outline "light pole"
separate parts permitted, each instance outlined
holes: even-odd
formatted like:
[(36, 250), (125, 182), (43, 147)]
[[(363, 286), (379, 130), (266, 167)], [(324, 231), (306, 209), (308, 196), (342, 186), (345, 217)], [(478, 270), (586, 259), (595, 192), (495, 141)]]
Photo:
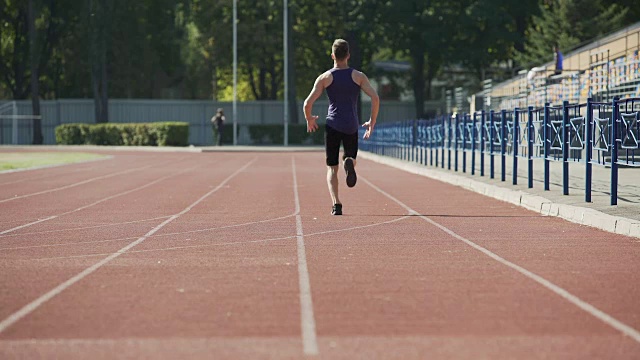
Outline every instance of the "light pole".
[(233, 144), (236, 145), (238, 141), (237, 136), (237, 0), (233, 0), (233, 103), (232, 107), (233, 127)]
[(284, 6), (283, 17), (284, 35), (283, 39), (284, 49), (284, 146), (288, 146), (288, 129), (289, 97), (288, 90), (289, 86), (288, 59), (288, 0), (283, 0)]

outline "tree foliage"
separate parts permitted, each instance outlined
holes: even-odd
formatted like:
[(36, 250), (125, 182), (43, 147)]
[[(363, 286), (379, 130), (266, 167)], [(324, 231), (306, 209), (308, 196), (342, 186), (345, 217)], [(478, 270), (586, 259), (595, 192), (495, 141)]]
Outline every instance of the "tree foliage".
[(541, 14), (534, 17), (532, 22), (526, 33), (527, 39), (524, 51), (516, 55), (516, 59), (525, 67), (534, 66), (553, 59), (553, 45), (557, 43), (561, 51), (568, 51), (583, 42), (621, 28), (628, 22), (624, 19), (628, 10), (620, 5), (608, 3), (602, 0), (550, 0), (541, 5)]
[[(35, 8), (35, 44), (30, 45), (28, 29), (28, 0), (0, 0), (0, 97), (22, 99), (30, 97), (32, 68), (36, 69), (39, 96), (43, 98), (96, 98), (97, 119), (106, 119), (107, 98), (175, 98), (231, 100), (232, 93), (232, 0), (30, 0)], [(335, 38), (344, 38), (351, 43), (351, 65), (370, 74), (376, 73), (373, 62), (380, 59), (409, 61), (411, 68), (410, 74), (397, 76), (406, 78), (416, 100), (416, 115), (423, 115), (423, 101), (435, 97), (432, 84), (439, 78), (453, 83), (452, 69), (464, 73), (467, 80), (479, 84), (482, 79), (496, 76), (496, 68), (512, 72), (514, 67), (539, 64), (552, 57), (551, 46), (557, 40), (564, 51), (584, 41), (621, 27), (637, 18), (638, 10), (633, 0), (522, 0), (516, 3), (509, 0), (289, 0), (292, 89), (297, 90), (297, 99), (306, 96), (316, 76), (332, 66), (330, 55), (331, 44)], [(238, 0), (239, 100), (271, 100), (284, 98), (283, 37), (283, 0)]]

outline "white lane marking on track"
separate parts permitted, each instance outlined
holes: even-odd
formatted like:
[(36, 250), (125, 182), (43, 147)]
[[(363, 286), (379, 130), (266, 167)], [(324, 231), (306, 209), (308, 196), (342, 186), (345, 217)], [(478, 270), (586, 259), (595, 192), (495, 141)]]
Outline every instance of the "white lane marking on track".
[[(154, 249), (136, 250), (128, 252), (129, 254), (162, 251), (168, 251), (197, 248), (221, 246), (238, 245), (269, 242), (297, 238), (297, 236), (287, 236), (282, 237), (243, 241), (229, 242), (209, 244), (192, 245), (171, 247)], [(331, 233), (350, 231), (388, 224), (403, 220), (408, 218), (411, 216), (404, 216), (399, 218), (387, 221), (371, 224), (340, 229), (304, 234), (306, 238), (313, 236), (324, 235)], [(67, 259), (82, 258), (111, 255), (109, 253), (94, 253), (96, 254), (75, 255), (71, 256), (38, 258), (20, 260), (25, 261), (59, 260)], [(125, 239), (109, 240), (105, 241), (129, 240), (134, 238), (123, 238)], [(165, 234), (150, 236), (155, 239), (155, 237), (164, 236)], [(13, 249), (2, 249), (5, 250), (15, 250)]]
[(140, 168), (130, 169), (115, 173), (92, 178), (75, 183), (56, 188), (33, 193), (21, 195), (3, 199), (0, 200), (0, 203), (2, 203), (43, 194), (54, 192), (71, 188), (86, 184), (91, 182), (108, 178), (129, 173), (132, 172), (146, 169), (151, 167), (154, 165), (150, 165)]
[(297, 235), (296, 233), (297, 243), (298, 265), (299, 284), (300, 292), (301, 321), (302, 337), (304, 354), (309, 355), (316, 355), (319, 353), (317, 341), (316, 328), (312, 301), (312, 297), (305, 249), (303, 228), (300, 213), (300, 207), (295, 158), (292, 157), (293, 186), (294, 190), (295, 208)]
[[(169, 233), (153, 235), (152, 238), (164, 237), (177, 235), (181, 235), (199, 232), (211, 231), (223, 229), (240, 227), (276, 221), (286, 219), (295, 216), (295, 214), (289, 214), (281, 217), (257, 221), (245, 223), (210, 228), (180, 232)], [(123, 241), (138, 238), (136, 237), (127, 237), (123, 238), (110, 239), (91, 241), (86, 241), (67, 243), (50, 244), (5, 248), (0, 248), (0, 252), (6, 250), (11, 250), (28, 249), (44, 247), (68, 246), (88, 244)], [(171, 217), (169, 216), (157, 218), (158, 219)], [(34, 233), (25, 233), (29, 235)], [(104, 256), (108, 254), (100, 254)], [(18, 235), (24, 235), (23, 233)]]
[(420, 218), (437, 227), (446, 233), (470, 246), (502, 264), (509, 267), (550, 290), (571, 303), (610, 326), (635, 340), (640, 343), (640, 332), (637, 330), (623, 323), (572, 294), (566, 290), (538, 275), (520, 266), (505, 259), (485, 248), (463, 237), (446, 227), (423, 215), (421, 215), (399, 200), (378, 187), (366, 179), (361, 177), (368, 185), (398, 204), (403, 207), (408, 211), (419, 216)]
[[(39, 223), (53, 219), (86, 209), (106, 201), (134, 192), (153, 185), (167, 179), (168, 178), (179, 175), (186, 172), (194, 169), (199, 166), (195, 166), (190, 168), (182, 170), (177, 173), (171, 174), (155, 180), (151, 182), (133, 189), (128, 190), (124, 192), (116, 194), (106, 197), (87, 205), (59, 214), (50, 217), (46, 219), (41, 220), (31, 223), (23, 225), (6, 230), (0, 232), (0, 236)], [(138, 168), (133, 170), (139, 170)], [(165, 216), (164, 218), (169, 217)]]
[(70, 228), (39, 231), (25, 233), (5, 235), (0, 235), (0, 240), (3, 238), (15, 237), (19, 236), (39, 234), (59, 232), (72, 231), (84, 230), (104, 227), (117, 226), (146, 222), (152, 221), (156, 220), (169, 218), (171, 215), (166, 216), (162, 216), (158, 217), (125, 222), (113, 223), (106, 223), (98, 225), (79, 227)]
[(186, 213), (212, 194), (216, 192), (228, 183), (233, 178), (254, 163), (257, 159), (256, 157), (229, 176), (214, 188), (177, 214), (172, 216), (151, 230), (143, 236), (95, 264), (69, 279), (12, 314), (0, 323), (0, 334), (2, 332), (25, 316), (29, 314), (45, 303), (71, 286), (94, 272), (98, 269), (126, 252), (130, 249), (141, 243), (168, 224)]
[(58, 215), (53, 215), (55, 216), (51, 216), (29, 223), (25, 224), (0, 232), (0, 235), (15, 231), (24, 228), (40, 223), (54, 219), (58, 217)]

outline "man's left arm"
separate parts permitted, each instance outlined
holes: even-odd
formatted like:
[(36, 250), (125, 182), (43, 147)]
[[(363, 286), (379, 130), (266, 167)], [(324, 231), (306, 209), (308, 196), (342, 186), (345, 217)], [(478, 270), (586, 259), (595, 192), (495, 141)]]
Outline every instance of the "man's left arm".
[(364, 135), (364, 139), (368, 139), (373, 132), (376, 123), (379, 110), (380, 101), (377, 93), (370, 83), (367, 77), (364, 73), (359, 73), (359, 85), (364, 92), (371, 98), (371, 116), (369, 120), (361, 126), (367, 129)]
[(315, 132), (318, 128), (317, 122), (318, 116), (316, 115), (312, 115), (311, 112), (314, 102), (321, 96), (324, 89), (323, 81), (323, 77), (324, 76), (320, 75), (315, 82), (312, 90), (304, 102), (304, 112), (305, 118), (307, 122), (307, 132)]

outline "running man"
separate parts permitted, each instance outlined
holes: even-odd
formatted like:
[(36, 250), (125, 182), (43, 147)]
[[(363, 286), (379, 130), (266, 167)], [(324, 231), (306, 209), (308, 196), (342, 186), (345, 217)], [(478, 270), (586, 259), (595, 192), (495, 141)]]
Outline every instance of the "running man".
[(379, 109), (379, 98), (365, 74), (349, 67), (348, 62), (350, 56), (348, 42), (342, 39), (338, 39), (333, 42), (331, 56), (334, 61), (334, 67), (320, 75), (315, 81), (313, 89), (304, 103), (304, 112), (307, 123), (307, 132), (315, 132), (318, 128), (317, 122), (318, 116), (311, 114), (313, 104), (322, 94), (325, 88), (329, 99), (328, 115), (326, 119), (325, 134), (326, 165), (328, 166), (327, 181), (333, 204), (331, 215), (342, 215), (342, 204), (339, 197), (337, 172), (338, 174), (340, 144), (343, 144), (343, 166), (345, 170), (347, 186), (351, 187), (355, 186), (357, 179), (355, 168), (358, 149), (358, 135), (359, 121), (357, 113), (357, 100), (361, 89), (371, 98), (371, 118), (361, 126), (367, 129), (363, 137), (368, 140), (374, 129)]

